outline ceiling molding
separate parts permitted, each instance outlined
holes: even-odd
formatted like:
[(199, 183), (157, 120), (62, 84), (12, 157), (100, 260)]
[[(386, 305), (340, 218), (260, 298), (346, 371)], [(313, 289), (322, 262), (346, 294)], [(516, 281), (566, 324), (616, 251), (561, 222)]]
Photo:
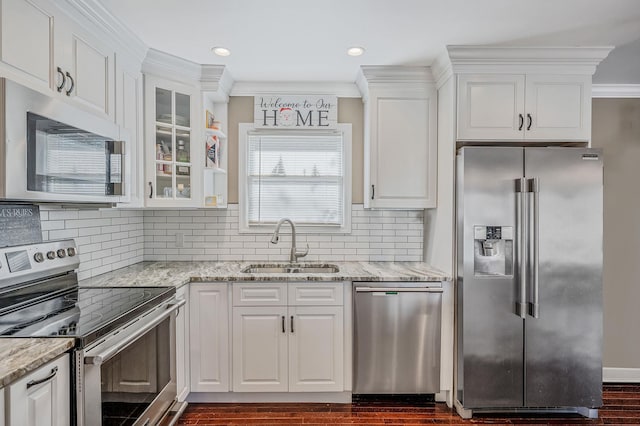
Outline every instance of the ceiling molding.
[(101, 30), (106, 32), (111, 40), (115, 41), (119, 51), (123, 51), (137, 60), (137, 62), (142, 62), (147, 54), (148, 46), (133, 32), (117, 18), (97, 0), (68, 0), (64, 1), (57, 1), (55, 5), (68, 15), (79, 25), (89, 32), (95, 34), (96, 26)]
[(450, 58), (446, 49), (442, 54), (438, 55), (431, 65), (432, 72), (438, 89), (453, 75), (453, 70)]
[(592, 84), (592, 98), (640, 98), (640, 84)]
[(260, 82), (244, 81), (239, 82), (235, 82), (230, 92), (230, 96), (245, 96), (266, 95), (304, 94), (309, 95), (324, 95), (329, 94), (347, 98), (360, 98), (361, 95), (355, 83), (337, 82), (274, 82), (264, 81)]
[(142, 72), (146, 74), (151, 74), (178, 81), (182, 81), (187, 80), (191, 82), (199, 82), (202, 75), (202, 66), (193, 62), (187, 60), (155, 49), (150, 48), (142, 64)]
[(201, 86), (201, 90), (205, 92), (211, 92), (210, 95), (215, 102), (228, 102), (229, 95), (234, 84), (233, 78), (231, 76), (224, 65), (215, 65), (205, 64), (201, 66), (201, 75), (199, 79)]
[(430, 67), (422, 66), (361, 66), (360, 71), (356, 79), (356, 84), (365, 102), (368, 100), (370, 88), (375, 88), (392, 87), (395, 89), (402, 87), (407, 89), (412, 88), (416, 90), (425, 90), (427, 85), (436, 83)]
[(457, 46), (447, 46), (448, 55), (454, 73), (473, 73), (480, 72), (507, 73), (544, 72), (564, 74), (583, 74), (594, 75), (597, 66), (612, 50), (614, 46), (588, 47), (544, 47), (522, 46)]

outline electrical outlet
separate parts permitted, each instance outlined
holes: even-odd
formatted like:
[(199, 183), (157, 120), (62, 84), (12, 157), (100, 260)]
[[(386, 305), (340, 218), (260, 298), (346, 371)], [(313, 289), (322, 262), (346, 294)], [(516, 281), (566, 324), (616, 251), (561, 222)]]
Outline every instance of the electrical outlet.
[(184, 246), (184, 238), (185, 234), (183, 232), (179, 232), (175, 234), (176, 239), (175, 244), (175, 246), (178, 248), (183, 248)]

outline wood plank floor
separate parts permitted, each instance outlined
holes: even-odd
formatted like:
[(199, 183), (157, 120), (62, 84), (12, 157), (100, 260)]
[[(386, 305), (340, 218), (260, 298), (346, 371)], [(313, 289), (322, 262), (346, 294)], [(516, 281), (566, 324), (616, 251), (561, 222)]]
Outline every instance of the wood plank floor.
[(466, 425), (470, 424), (519, 425), (606, 424), (629, 424), (640, 425), (640, 384), (623, 384), (619, 385), (604, 385), (604, 406), (600, 410), (600, 419), (591, 420), (576, 416), (495, 416), (474, 417), (470, 420), (463, 420), (443, 403), (389, 400), (357, 401), (351, 404), (332, 404), (310, 403), (299, 404), (283, 403), (263, 403), (241, 404), (231, 403), (209, 404), (190, 404), (179, 421), (179, 425), (254, 425), (288, 425), (293, 424), (316, 425), (332, 425), (355, 424), (378, 425), (431, 424)]

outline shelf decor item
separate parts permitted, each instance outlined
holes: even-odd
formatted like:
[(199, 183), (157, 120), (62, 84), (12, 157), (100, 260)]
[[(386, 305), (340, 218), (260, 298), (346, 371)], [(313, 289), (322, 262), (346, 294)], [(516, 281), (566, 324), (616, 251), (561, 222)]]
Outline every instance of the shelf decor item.
[(216, 120), (212, 112), (208, 110), (205, 110), (205, 119), (206, 127), (210, 129), (215, 129), (219, 130), (220, 128), (220, 122)]
[(220, 167), (220, 143), (219, 138), (215, 135), (208, 135), (206, 141), (206, 162), (205, 166), (208, 168), (216, 168)]

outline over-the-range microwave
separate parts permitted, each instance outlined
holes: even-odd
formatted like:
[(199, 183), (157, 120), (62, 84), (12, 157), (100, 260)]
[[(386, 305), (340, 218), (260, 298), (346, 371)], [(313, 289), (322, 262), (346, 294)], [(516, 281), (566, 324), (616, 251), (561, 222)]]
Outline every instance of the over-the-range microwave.
[(0, 81), (0, 200), (24, 200), (37, 202), (84, 203), (116, 203), (129, 201), (129, 175), (130, 165), (125, 162), (126, 132), (114, 123), (78, 108), (65, 101), (51, 97), (18, 84), (3, 77)]

